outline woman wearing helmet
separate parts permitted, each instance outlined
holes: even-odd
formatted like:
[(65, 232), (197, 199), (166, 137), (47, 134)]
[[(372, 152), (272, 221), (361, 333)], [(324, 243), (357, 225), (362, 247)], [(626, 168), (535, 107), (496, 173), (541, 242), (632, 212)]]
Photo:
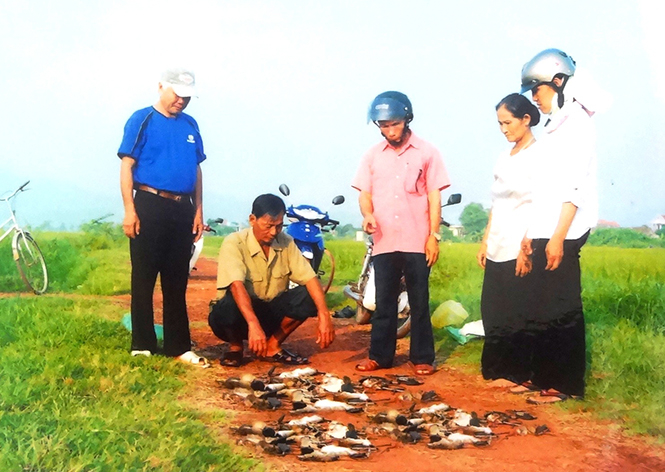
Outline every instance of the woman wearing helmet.
[(539, 389), (541, 394), (528, 400), (534, 403), (549, 403), (584, 394), (584, 378), (586, 363), (585, 330), (581, 293), (579, 253), (598, 217), (597, 211), (595, 129), (591, 117), (593, 113), (586, 105), (578, 87), (573, 87), (576, 65), (572, 58), (562, 51), (548, 48), (526, 63), (522, 71), (522, 93), (531, 91), (533, 100), (543, 114), (549, 115), (539, 145), (545, 153), (536, 167), (533, 184), (532, 218), (522, 249), (525, 255), (532, 255), (533, 266), (532, 281), (534, 285), (529, 334), (534, 343), (531, 361), (532, 377), (524, 387), (528, 390)]
[(481, 300), (481, 309), (485, 338), (481, 361), (483, 378), (494, 381), (492, 386), (508, 386), (513, 387), (529, 380), (531, 375), (530, 364), (531, 353), (525, 321), (531, 304), (523, 295), (532, 292), (529, 261), (520, 251), (522, 241), (528, 228), (532, 197), (531, 174), (534, 162), (540, 158), (539, 149), (531, 129), (540, 122), (540, 113), (534, 104), (521, 94), (513, 93), (502, 99), (495, 107), (501, 132), (513, 146), (501, 154), (494, 168), (494, 181), (491, 188), (492, 206), (489, 219), (477, 258), (479, 265), (485, 270)]

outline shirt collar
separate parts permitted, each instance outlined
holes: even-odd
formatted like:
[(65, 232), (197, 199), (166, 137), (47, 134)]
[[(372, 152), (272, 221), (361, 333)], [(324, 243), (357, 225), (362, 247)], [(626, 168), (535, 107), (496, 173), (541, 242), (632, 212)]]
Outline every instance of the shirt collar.
[[(251, 226), (248, 230), (247, 247), (249, 252), (252, 257), (257, 256), (255, 255), (264, 253), (260, 244), (253, 233)], [(284, 247), (283, 233), (281, 233), (271, 242), (270, 248), (274, 251), (281, 251)]]
[[(422, 146), (422, 140), (416, 136), (414, 132), (411, 129), (411, 134), (408, 139), (406, 143), (401, 149), (400, 154), (404, 153), (408, 148), (412, 147), (418, 149)], [(388, 149), (396, 150), (387, 142), (384, 137), (384, 145), (382, 149), (384, 151)]]

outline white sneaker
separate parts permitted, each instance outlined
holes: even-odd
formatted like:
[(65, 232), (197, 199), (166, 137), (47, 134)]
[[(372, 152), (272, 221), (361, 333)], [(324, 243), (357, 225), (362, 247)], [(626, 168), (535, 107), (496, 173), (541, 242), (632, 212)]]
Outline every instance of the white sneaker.
[(136, 356), (142, 356), (149, 357), (152, 355), (151, 351), (147, 350), (132, 350), (131, 352), (131, 356), (135, 357)]

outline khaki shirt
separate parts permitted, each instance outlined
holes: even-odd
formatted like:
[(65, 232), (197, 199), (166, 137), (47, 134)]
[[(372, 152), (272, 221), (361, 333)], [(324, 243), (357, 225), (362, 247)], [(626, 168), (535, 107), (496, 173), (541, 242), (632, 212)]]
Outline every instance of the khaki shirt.
[(315, 276), (312, 267), (302, 254), (291, 237), (284, 233), (278, 234), (271, 244), (267, 259), (251, 228), (248, 228), (227, 236), (224, 240), (219, 253), (217, 283), (217, 296), (221, 299), (234, 281), (242, 281), (250, 296), (254, 296), (265, 301), (269, 301), (286, 291), (290, 280), (300, 285), (304, 285)]

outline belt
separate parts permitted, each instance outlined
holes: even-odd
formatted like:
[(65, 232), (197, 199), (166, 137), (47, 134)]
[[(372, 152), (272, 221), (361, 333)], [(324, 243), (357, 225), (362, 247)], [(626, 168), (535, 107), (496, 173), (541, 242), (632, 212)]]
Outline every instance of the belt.
[(189, 194), (176, 194), (169, 192), (161, 190), (156, 189), (146, 185), (141, 184), (136, 187), (138, 191), (139, 190), (154, 194), (164, 198), (170, 199), (179, 202), (185, 197), (189, 197)]

